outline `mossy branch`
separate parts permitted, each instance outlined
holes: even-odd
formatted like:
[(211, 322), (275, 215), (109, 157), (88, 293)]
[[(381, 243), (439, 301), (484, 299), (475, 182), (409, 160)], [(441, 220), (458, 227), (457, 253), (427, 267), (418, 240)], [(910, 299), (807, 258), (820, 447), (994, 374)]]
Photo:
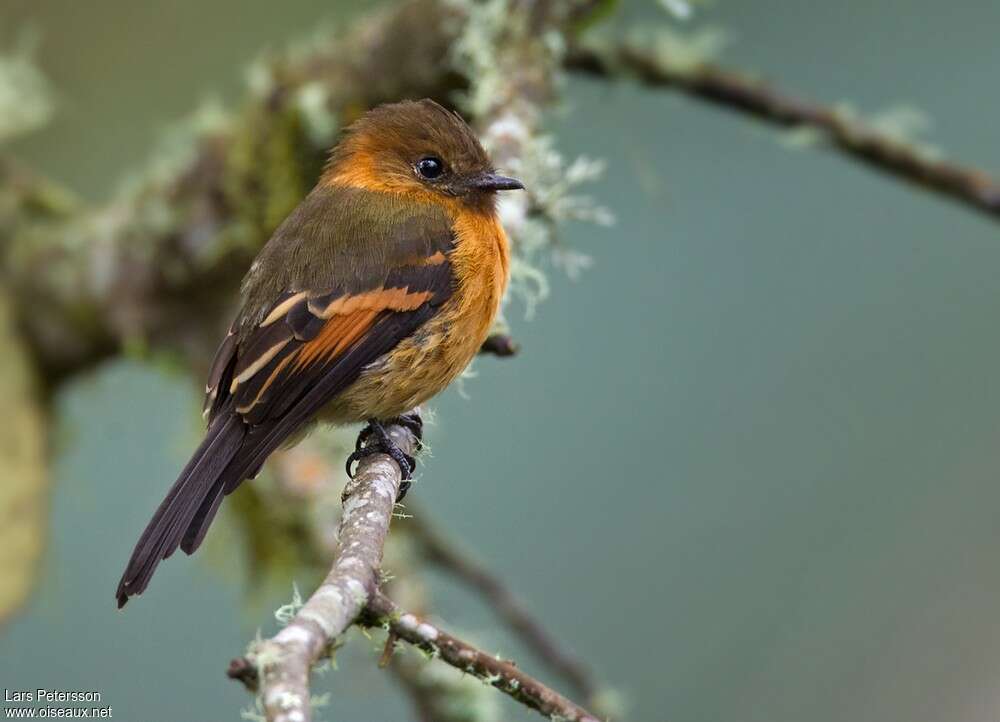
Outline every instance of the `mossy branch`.
[(77, 201), (61, 187), (8, 161), (0, 161), (0, 269), (16, 303), (14, 313), (43, 383), (49, 388), (109, 357), (130, 349), (159, 348), (179, 352), (197, 368), (204, 365), (225, 324), (241, 278), (256, 252), (315, 181), (339, 127), (377, 103), (407, 97), (431, 97), (446, 103), (451, 93), (466, 86), (465, 78), (450, 69), (449, 49), (457, 28), (452, 7), (432, 0), (410, 0), (366, 16), (356, 27), (315, 46), (309, 53), (291, 53), (261, 62), (245, 103), (239, 111), (195, 114), (167, 157), (155, 158), (131, 185), (106, 205), (90, 206)]
[[(166, 348), (201, 369), (226, 325), (240, 280), (254, 255), (314, 182), (339, 129), (370, 107), (393, 99), (430, 97), (449, 105), (458, 94), (491, 101), (466, 104), (466, 114), (481, 130), (499, 165), (513, 169), (529, 161), (538, 140), (541, 109), (555, 97), (552, 78), (560, 63), (546, 34), (558, 27), (563, 34), (599, 3), (592, 0), (528, 3), (511, 0), (408, 0), (364, 16), (356, 26), (299, 50), (259, 61), (245, 103), (234, 113), (211, 108), (193, 114), (175, 142), (113, 199), (104, 205), (85, 205), (57, 184), (0, 158), (0, 269), (16, 303), (14, 313), (44, 387), (50, 388), (118, 353)], [(515, 244), (514, 288), (545, 284), (531, 259), (546, 212), (564, 213), (568, 204), (543, 199), (545, 179), (538, 179), (534, 195), (511, 200), (503, 215)], [(479, 69), (458, 61), (461, 54), (473, 64), (482, 52), (492, 63)], [(495, 43), (485, 48), (465, 41), (472, 37)]]

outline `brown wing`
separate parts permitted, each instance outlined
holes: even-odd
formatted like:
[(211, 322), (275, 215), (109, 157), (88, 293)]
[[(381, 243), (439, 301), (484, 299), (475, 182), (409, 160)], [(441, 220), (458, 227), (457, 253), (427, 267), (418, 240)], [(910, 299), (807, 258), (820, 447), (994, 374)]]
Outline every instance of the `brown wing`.
[(338, 378), (337, 387), (342, 388), (355, 378), (342, 361), (349, 350), (368, 364), (389, 349), (382, 349), (389, 342), (393, 346), (427, 318), (451, 295), (451, 267), (444, 253), (437, 251), (433, 255), (394, 269), (379, 286), (362, 292), (288, 292), (278, 300), (242, 343), (237, 342), (237, 332), (233, 328), (221, 345), (211, 369), (206, 390), (206, 411), (211, 422), (222, 410), (234, 411), (252, 426), (282, 416), (294, 406), (301, 394), (331, 373)]
[[(337, 197), (308, 201), (321, 204), (312, 215), (295, 212), (276, 233), (258, 259), (273, 272), (250, 277), (244, 310), (220, 347), (209, 375), (206, 404), (209, 421), (206, 437), (168, 493), (138, 541), (117, 589), (119, 607), (146, 588), (160, 560), (168, 557), (179, 547), (191, 554), (201, 543), (223, 497), (247, 478), (254, 476), (271, 452), (314, 417), (319, 410), (356, 379), (363, 368), (391, 350), (436, 313), (452, 292), (452, 272), (448, 257), (453, 242), (447, 221), (425, 211), (415, 215), (395, 202)], [(309, 234), (338, 252), (323, 260), (303, 253), (302, 238)], [(387, 228), (381, 244), (359, 245), (357, 234), (373, 228)], [(333, 200), (355, 211), (339, 224), (321, 214), (339, 206)], [(322, 278), (332, 279), (332, 286), (322, 290)]]
[(267, 456), (289, 436), (309, 421), (320, 409), (357, 378), (363, 368), (393, 348), (432, 316), (452, 292), (451, 268), (444, 253), (438, 252), (391, 271), (382, 286), (360, 293), (327, 293), (289, 292), (276, 303), (243, 344), (233, 342), (234, 332), (224, 341), (210, 377), (208, 391), (210, 426), (220, 417), (235, 414), (245, 423), (247, 432), (243, 447), (225, 470), (215, 490), (206, 497), (180, 545), (190, 554), (200, 543), (223, 496), (234, 490), (244, 479), (256, 475)]
[(357, 378), (363, 368), (395, 347), (435, 314), (451, 293), (451, 269), (445, 254), (438, 252), (389, 271), (383, 284), (363, 292), (285, 293), (240, 344), (240, 334), (234, 330), (223, 340), (210, 374), (207, 399), (209, 426), (205, 439), (154, 516), (135, 549), (117, 592), (119, 605), (145, 589), (159, 561), (171, 555), (178, 546), (190, 554), (199, 547), (225, 495), (235, 490), (244, 479), (254, 476), (272, 451), (309, 421), (328, 402)]

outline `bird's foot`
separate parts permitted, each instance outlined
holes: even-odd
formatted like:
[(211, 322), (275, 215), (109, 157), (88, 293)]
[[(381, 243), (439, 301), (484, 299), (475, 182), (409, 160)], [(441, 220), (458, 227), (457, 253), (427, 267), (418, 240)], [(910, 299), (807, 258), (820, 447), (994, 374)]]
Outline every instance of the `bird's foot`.
[(423, 434), (423, 423), (422, 418), (418, 411), (413, 411), (399, 416), (391, 422), (402, 427), (410, 431), (417, 441), (416, 450), (420, 451)]
[[(382, 423), (374, 419), (370, 419), (367, 425), (359, 434), (354, 452), (349, 455), (346, 462), (346, 469), (349, 477), (353, 478), (353, 467), (355, 463), (373, 454), (384, 453), (394, 460), (401, 470), (401, 483), (397, 501), (401, 501), (410, 487), (412, 474), (416, 466), (415, 458), (401, 450), (393, 441)], [(391, 422), (402, 426), (411, 432), (417, 440), (417, 447), (419, 451), (423, 430), (423, 423), (418, 413), (404, 414)]]
[[(387, 434), (384, 428), (385, 425), (398, 425), (407, 429), (417, 439), (416, 450), (420, 451), (423, 434), (423, 420), (418, 412), (414, 411), (397, 417), (384, 425), (374, 420), (369, 420), (368, 424), (362, 429), (357, 438), (355, 452), (359, 452), (368, 445), (374, 435), (377, 441)], [(376, 426), (382, 426), (380, 433), (376, 431)]]

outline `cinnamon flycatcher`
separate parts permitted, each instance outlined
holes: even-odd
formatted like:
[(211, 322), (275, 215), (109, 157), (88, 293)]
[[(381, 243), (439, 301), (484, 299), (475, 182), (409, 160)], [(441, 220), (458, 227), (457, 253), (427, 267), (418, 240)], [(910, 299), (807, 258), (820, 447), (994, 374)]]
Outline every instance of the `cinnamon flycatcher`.
[(145, 590), (159, 562), (180, 548), (190, 555), (200, 546), (223, 498), (254, 475), (274, 450), (317, 420), (338, 424), (367, 421), (369, 443), (351, 457), (382, 451), (396, 459), (408, 480), (414, 461), (393, 445), (381, 424), (395, 420), (444, 389), (467, 366), (487, 336), (508, 280), (509, 244), (495, 211), (496, 191), (522, 189), (521, 182), (497, 174), (473, 132), (458, 115), (429, 100), (378, 106), (352, 125), (335, 148), (318, 184), (275, 232), (251, 266), (242, 286), (242, 306), (212, 365), (206, 389), (207, 433), (140, 537), (116, 592), (119, 607)]

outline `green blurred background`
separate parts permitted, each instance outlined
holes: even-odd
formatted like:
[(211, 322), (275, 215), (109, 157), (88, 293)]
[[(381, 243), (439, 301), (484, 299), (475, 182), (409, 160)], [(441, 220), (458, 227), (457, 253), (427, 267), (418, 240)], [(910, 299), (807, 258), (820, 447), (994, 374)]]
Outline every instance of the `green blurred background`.
[[(515, 360), (482, 360), (464, 398), (452, 390), (435, 404), (434, 454), (412, 494), (517, 590), (539, 617), (626, 698), (629, 720), (789, 722), (995, 721), (1000, 713), (1000, 326), (1000, 237), (996, 223), (820, 150), (798, 150), (755, 122), (666, 93), (571, 78), (567, 104), (549, 120), (565, 155), (597, 154), (610, 168), (593, 192), (620, 217), (613, 229), (580, 226), (562, 229), (595, 263), (576, 283), (552, 271), (553, 294), (530, 323), (510, 313), (523, 353)], [(222, 675), (226, 665), (289, 592), (247, 606), (236, 552), (227, 564), (226, 548), (164, 565), (150, 594), (117, 614), (111, 594), (135, 537), (189, 451), (196, 433), (197, 383), (122, 361), (103, 368), (62, 393), (49, 544), (31, 604), (0, 629), (0, 687), (97, 689), (125, 722), (236, 719), (249, 697)], [(248, 62), (260, 52), (365, 10), (364, 4), (315, 0), (179, 2), (2, 0), (0, 36), (9, 45), (26, 25), (39, 32), (38, 61), (57, 88), (58, 112), (50, 126), (13, 146), (18, 156), (91, 199), (106, 199), (130, 169), (138, 168), (169, 127), (205, 98), (238, 101)], [(732, 31), (727, 60), (816, 99), (847, 101), (870, 113), (902, 103), (923, 109), (934, 121), (932, 140), (973, 165), (1000, 170), (998, 2), (718, 0), (695, 18)], [(326, 720), (407, 720), (407, 703), (361, 644), (314, 691), (334, 693)], [(472, 597), (443, 580), (435, 580), (435, 612), (502, 654), (523, 655)], [(655, 3), (630, 0), (623, 21), (667, 18)], [(532, 719), (505, 700), (502, 719)]]

